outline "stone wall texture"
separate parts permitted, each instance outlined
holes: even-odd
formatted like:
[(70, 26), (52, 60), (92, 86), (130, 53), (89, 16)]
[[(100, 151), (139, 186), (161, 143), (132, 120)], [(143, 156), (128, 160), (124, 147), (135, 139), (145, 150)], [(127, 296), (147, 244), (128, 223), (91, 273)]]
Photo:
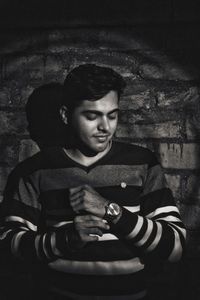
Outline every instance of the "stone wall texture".
[[(100, 21), (93, 20), (93, 24), (81, 22), (76, 27), (71, 20), (68, 27), (62, 19), (62, 26), (56, 29), (47, 26), (31, 28), (30, 24), (22, 30), (20, 28), (4, 29), (0, 31), (1, 44), (0, 49), (0, 201), (1, 201), (8, 174), (19, 162), (38, 151), (37, 145), (31, 140), (27, 131), (27, 124), (24, 107), (28, 97), (35, 88), (52, 81), (62, 83), (66, 75), (72, 68), (84, 63), (94, 63), (104, 66), (110, 66), (124, 76), (128, 85), (120, 103), (121, 110), (118, 129), (114, 138), (148, 147), (155, 152), (164, 169), (169, 186), (172, 190), (177, 204), (180, 209), (188, 233), (185, 263), (181, 266), (183, 274), (187, 274), (185, 281), (189, 278), (188, 273), (194, 274), (192, 279), (197, 291), (199, 272), (197, 266), (200, 256), (200, 139), (200, 97), (199, 93), (200, 83), (199, 35), (200, 29), (192, 22), (197, 20), (197, 16), (191, 8), (186, 15), (187, 7), (179, 5), (175, 0), (174, 20), (169, 13), (168, 7), (162, 8), (163, 18), (156, 18), (158, 24), (155, 24), (153, 15), (150, 20), (137, 17), (135, 23), (130, 21), (125, 27), (121, 24), (110, 24), (108, 20), (104, 24)], [(173, 285), (174, 277), (160, 280), (161, 287), (167, 281), (169, 285)], [(183, 28), (183, 21), (188, 22)]]

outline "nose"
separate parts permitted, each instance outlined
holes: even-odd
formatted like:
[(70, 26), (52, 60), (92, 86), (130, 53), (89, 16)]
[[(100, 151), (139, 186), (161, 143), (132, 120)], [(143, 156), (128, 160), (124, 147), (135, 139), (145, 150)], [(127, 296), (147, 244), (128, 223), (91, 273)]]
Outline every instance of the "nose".
[(105, 132), (109, 132), (110, 128), (110, 124), (108, 118), (106, 117), (102, 117), (99, 124), (98, 129), (104, 131)]

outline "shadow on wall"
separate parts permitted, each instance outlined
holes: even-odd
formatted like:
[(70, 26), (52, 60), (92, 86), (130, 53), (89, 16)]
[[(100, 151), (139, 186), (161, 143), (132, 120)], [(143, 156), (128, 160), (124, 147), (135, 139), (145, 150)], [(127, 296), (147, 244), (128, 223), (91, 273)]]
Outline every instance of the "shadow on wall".
[(65, 145), (66, 141), (66, 126), (62, 121), (60, 117), (59, 111), (62, 101), (63, 94), (62, 91), (62, 85), (57, 83), (48, 83), (50, 84), (43, 85), (35, 89), (29, 97), (25, 108), (28, 125), (28, 130), (31, 138), (37, 143), (40, 148), (52, 146)]

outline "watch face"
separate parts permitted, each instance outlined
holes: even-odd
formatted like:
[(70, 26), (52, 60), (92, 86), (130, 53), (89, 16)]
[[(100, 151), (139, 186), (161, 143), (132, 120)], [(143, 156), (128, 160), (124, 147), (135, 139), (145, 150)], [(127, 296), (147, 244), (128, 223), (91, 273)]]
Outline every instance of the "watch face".
[(108, 215), (113, 216), (118, 216), (120, 212), (120, 208), (118, 204), (114, 203), (110, 203), (108, 207), (108, 212), (107, 210)]

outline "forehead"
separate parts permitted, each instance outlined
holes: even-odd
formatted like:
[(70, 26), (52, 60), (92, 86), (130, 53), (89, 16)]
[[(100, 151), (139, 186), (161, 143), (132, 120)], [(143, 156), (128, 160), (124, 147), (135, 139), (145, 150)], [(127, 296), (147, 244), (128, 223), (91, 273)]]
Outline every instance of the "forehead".
[(92, 110), (103, 112), (107, 112), (118, 108), (118, 93), (115, 91), (110, 91), (110, 92), (100, 99), (95, 101), (85, 100), (81, 101), (80, 105), (77, 108), (79, 111)]

